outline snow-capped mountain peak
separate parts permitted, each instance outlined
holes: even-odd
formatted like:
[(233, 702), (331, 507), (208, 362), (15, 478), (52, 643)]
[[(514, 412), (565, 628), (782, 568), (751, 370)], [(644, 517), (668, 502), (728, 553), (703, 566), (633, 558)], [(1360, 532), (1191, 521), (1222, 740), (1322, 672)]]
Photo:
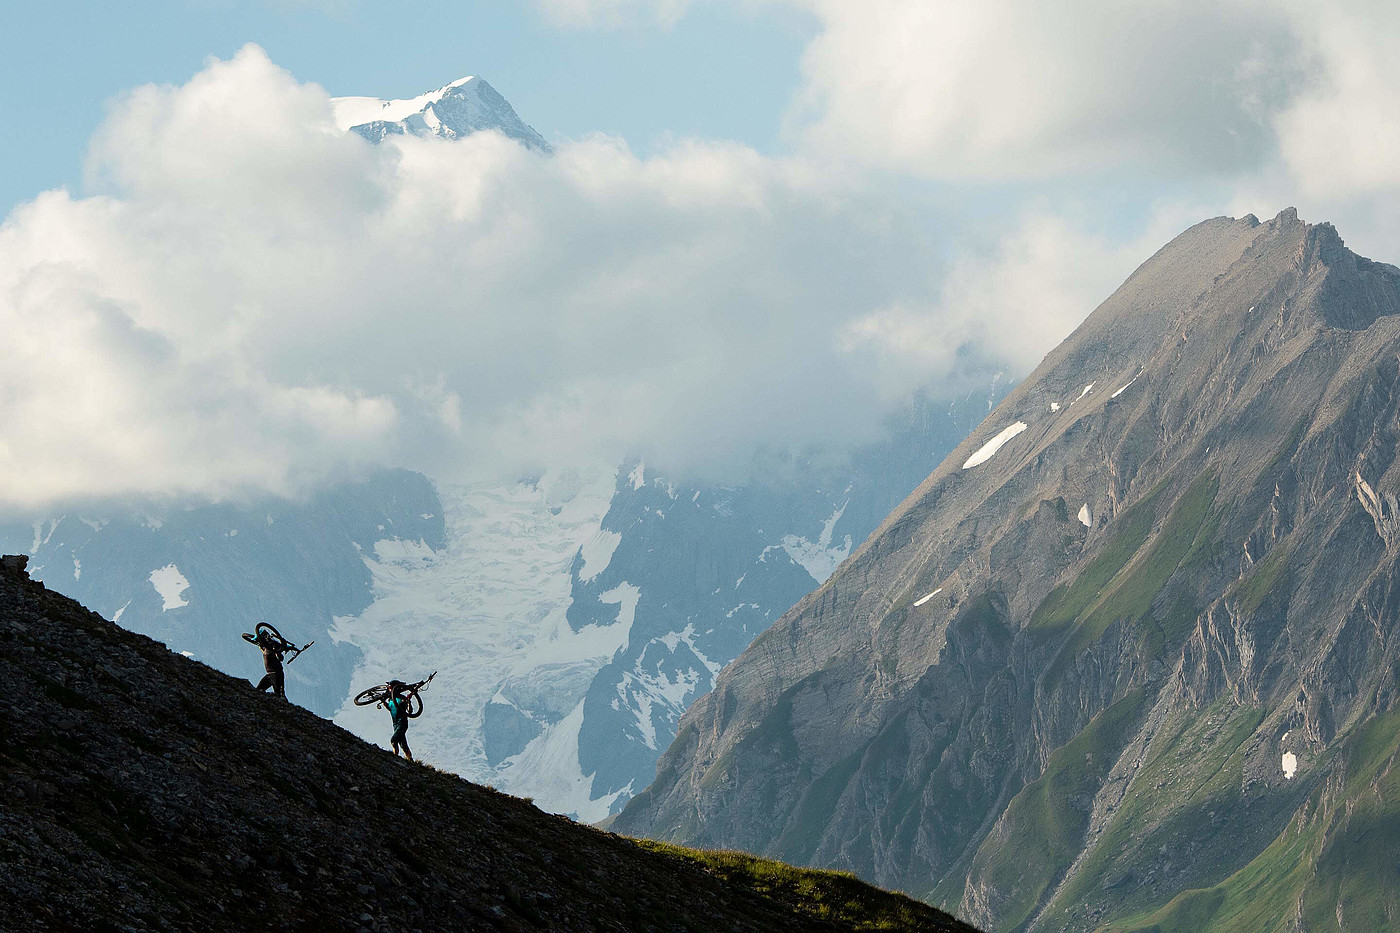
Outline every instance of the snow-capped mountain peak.
[(406, 133), (419, 136), (436, 136), (450, 139), (459, 138), (479, 130), (494, 129), (535, 149), (548, 152), (551, 148), (540, 135), (520, 118), (508, 101), (485, 80), (477, 76), (466, 76), (430, 92), (408, 99), (390, 100), (368, 97), (338, 97), (331, 100), (334, 120), (342, 130), (357, 133), (372, 142), (382, 141), (386, 136)]

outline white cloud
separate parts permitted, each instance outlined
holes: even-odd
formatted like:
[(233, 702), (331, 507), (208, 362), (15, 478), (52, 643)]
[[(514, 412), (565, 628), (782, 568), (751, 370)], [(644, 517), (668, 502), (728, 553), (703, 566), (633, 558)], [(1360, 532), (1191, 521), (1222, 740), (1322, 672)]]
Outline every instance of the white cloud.
[(680, 469), (715, 472), (745, 461), (754, 447), (869, 437), (883, 389), (837, 339), (850, 320), (905, 297), (932, 294), (939, 247), (900, 197), (799, 160), (769, 160), (740, 145), (681, 142), (646, 160), (612, 137), (565, 143), (550, 157), (488, 132), (453, 141), (408, 137), (377, 147), (334, 131), (324, 91), (298, 82), (250, 46), (228, 62), (214, 62), (182, 87), (142, 87), (117, 103), (92, 148), (91, 177), (108, 193), (83, 199), (51, 191), (16, 209), (0, 229), (0, 330), (15, 337), (0, 345), (0, 465), (11, 505), (80, 495), (286, 491), (349, 462), (392, 462), (443, 473), (496, 470), (642, 453)]
[[(1309, 220), (1331, 219), (1364, 252), (1384, 260), (1400, 253), (1400, 139), (1393, 29), (1276, 0), (1215, 6), (1092, 2), (1054, 10), (1002, 0), (967, 9), (902, 0), (803, 0), (823, 26), (805, 54), (798, 154), (774, 159), (737, 144), (682, 140), (645, 159), (614, 137), (564, 141), (548, 156), (489, 132), (454, 141), (400, 137), (376, 147), (335, 130), (324, 90), (296, 81), (253, 46), (176, 87), (141, 87), (116, 104), (91, 148), (92, 198), (47, 191), (0, 224), (0, 332), (0, 431), (1, 506), (83, 495), (288, 491), (350, 463), (387, 461), (447, 476), (645, 454), (651, 462), (712, 477), (747, 461), (754, 448), (868, 439), (884, 410), (921, 385), (954, 383), (998, 369), (1022, 375), (1145, 257), (1189, 224), (1223, 210), (1267, 216), (1294, 202)], [(558, 15), (606, 26), (607, 17), (680, 15), (681, 5), (576, 3)], [(910, 184), (905, 171), (938, 179), (980, 178), (981, 185)], [(1091, 224), (1068, 205), (1098, 204)]]
[(1305, 195), (1340, 200), (1400, 192), (1400, 72), (1400, 9), (1394, 3), (1360, 3), (1342, 6), (1299, 4), (1292, 6), (1297, 32), (1306, 39), (1312, 65), (1307, 86), (1274, 118), (1284, 164)]
[(1295, 74), (1295, 40), (1281, 11), (1268, 3), (1086, 0), (1072, 5), (996, 0), (975, 4), (937, 4), (916, 0), (874, 0), (858, 4), (835, 0), (806, 0), (823, 27), (802, 59), (805, 82), (798, 119), (806, 142), (821, 150), (933, 176), (964, 178), (1039, 178), (1086, 170), (1145, 168), (1176, 173), (1227, 170), (1254, 164), (1269, 147), (1268, 114)]
[(844, 350), (866, 359), (869, 372), (879, 373), (888, 398), (900, 398), (938, 374), (955, 385), (969, 370), (1000, 366), (1019, 377), (1033, 369), (1047, 351), (1058, 344), (1152, 252), (1205, 214), (1200, 207), (1177, 204), (1158, 205), (1145, 229), (1129, 241), (1088, 233), (1059, 215), (1035, 211), (1023, 217), (1018, 227), (988, 249), (964, 253), (954, 264), (935, 299), (927, 304), (899, 302), (851, 321), (839, 336)]

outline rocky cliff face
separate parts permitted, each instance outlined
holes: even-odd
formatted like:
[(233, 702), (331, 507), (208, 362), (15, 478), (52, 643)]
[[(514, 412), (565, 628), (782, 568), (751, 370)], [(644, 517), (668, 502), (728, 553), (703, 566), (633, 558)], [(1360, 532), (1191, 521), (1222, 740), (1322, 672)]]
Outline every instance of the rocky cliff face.
[(975, 430), (824, 585), (764, 633), (685, 716), (652, 786), (621, 813), (617, 828), (685, 842), (739, 847), (811, 864), (837, 866), (932, 898), (995, 930), (1374, 930), (1392, 927), (1400, 913), (1393, 856), (1400, 831), (1400, 710), (1396, 709), (1400, 462), (1400, 270), (1352, 255), (1329, 224), (1305, 225), (1290, 209), (1268, 223), (1220, 218), (1193, 227), (1151, 258)]
[[(0, 927), (9, 930), (481, 930), (526, 931), (853, 930), (859, 921), (834, 922), (814, 903), (701, 868), (688, 858), (644, 849), (634, 842), (543, 814), (528, 803), (398, 759), (321, 719), (117, 626), (27, 578), (23, 556), (0, 560), (0, 716), (6, 724), (0, 751)], [(835, 881), (843, 902), (861, 903), (873, 921), (901, 918), (884, 929), (974, 932), (931, 908), (845, 880), (807, 877), (802, 883)]]

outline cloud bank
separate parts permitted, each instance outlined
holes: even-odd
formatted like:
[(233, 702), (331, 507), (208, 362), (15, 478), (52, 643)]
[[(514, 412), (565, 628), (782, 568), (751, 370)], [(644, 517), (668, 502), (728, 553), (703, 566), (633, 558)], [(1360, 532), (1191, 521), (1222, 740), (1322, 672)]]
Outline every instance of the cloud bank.
[(694, 475), (732, 475), (757, 448), (867, 439), (890, 400), (957, 369), (1025, 366), (1036, 353), (1023, 346), (989, 349), (959, 363), (957, 353), (986, 329), (985, 310), (947, 316), (917, 339), (921, 356), (885, 372), (848, 338), (853, 322), (887, 307), (937, 304), (947, 245), (894, 193), (799, 158), (770, 159), (735, 144), (683, 142), (643, 160), (615, 137), (567, 142), (545, 156), (489, 131), (455, 141), (406, 137), (377, 147), (334, 129), (325, 91), (294, 79), (251, 45), (228, 61), (214, 61), (182, 87), (141, 87), (117, 103), (91, 146), (92, 198), (50, 191), (17, 209), (0, 228), (0, 328), (14, 337), (0, 348), (0, 464), (10, 505), (32, 505), (79, 496), (165, 493), (224, 496), (246, 491), (290, 492), (338, 468), (385, 462), (461, 476), (642, 453)]
[[(965, 9), (910, 0), (791, 0), (815, 19), (790, 120), (793, 154), (773, 158), (734, 143), (684, 140), (642, 159), (612, 136), (561, 142), (551, 157), (490, 132), (455, 141), (398, 137), (376, 147), (335, 130), (325, 90), (296, 80), (252, 45), (176, 87), (140, 87), (115, 104), (91, 148), (92, 197), (48, 191), (12, 212), (0, 232), (0, 468), (8, 478), (0, 507), (106, 495), (288, 493), (360, 463), (407, 465), (447, 478), (642, 455), (698, 478), (739, 478), (756, 448), (858, 443), (916, 387), (961, 387), (996, 370), (1023, 375), (1150, 252), (1192, 222), (1217, 213), (1269, 215), (1292, 203), (1310, 220), (1334, 220), (1352, 245), (1381, 260), (1400, 257), (1400, 14), (1385, 4), (1239, 0), (1222, 4), (1085, 1), (1056, 7), (1000, 0)], [(571, 26), (645, 22), (678, 29), (687, 5), (676, 0), (540, 0), (544, 12)]]

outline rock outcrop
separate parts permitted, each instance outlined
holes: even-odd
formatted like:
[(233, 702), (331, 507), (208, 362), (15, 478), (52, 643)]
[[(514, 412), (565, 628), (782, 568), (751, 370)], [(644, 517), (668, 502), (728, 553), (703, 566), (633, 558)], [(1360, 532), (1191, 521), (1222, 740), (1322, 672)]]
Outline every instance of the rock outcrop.
[[(558, 930), (850, 930), (674, 856), (538, 811), (529, 803), (396, 758), (315, 716), (116, 626), (28, 578), (23, 556), (0, 560), (0, 826), (0, 928), (8, 930)], [(972, 929), (905, 898), (873, 892), (912, 919), (902, 928), (957, 932)]]
[(1217, 217), (1188, 230), (1144, 264), (1016, 389), (826, 583), (760, 636), (686, 715), (651, 787), (621, 813), (614, 828), (690, 844), (738, 847), (804, 864), (838, 867), (930, 898), (993, 930), (1375, 930), (1395, 927), (1400, 910), (1393, 852), (1400, 841), (1400, 626), (1395, 504), (1400, 485), (1400, 270), (1354, 256), (1329, 224), (1306, 225), (1289, 209), (1268, 223)]

